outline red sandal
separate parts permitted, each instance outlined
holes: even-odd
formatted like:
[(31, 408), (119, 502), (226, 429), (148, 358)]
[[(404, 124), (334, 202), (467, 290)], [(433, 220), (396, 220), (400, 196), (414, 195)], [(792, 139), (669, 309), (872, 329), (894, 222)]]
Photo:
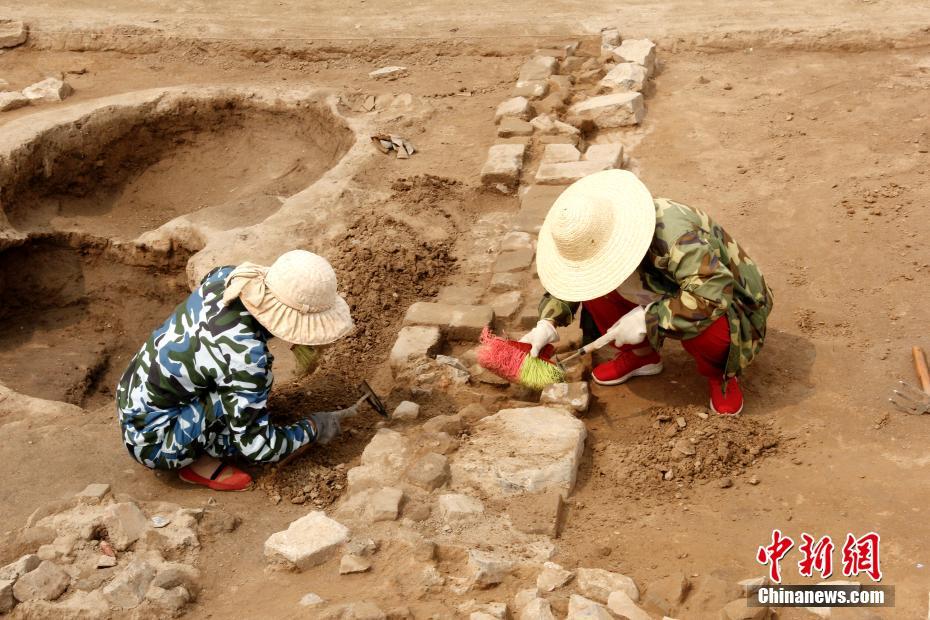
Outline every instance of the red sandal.
[[(221, 463), (209, 478), (205, 478), (196, 473), (190, 466), (186, 466), (178, 471), (179, 478), (183, 481), (192, 484), (204, 486), (216, 491), (243, 491), (248, 489), (252, 483), (252, 479), (249, 474), (233, 466)], [(231, 470), (231, 474), (222, 480), (217, 479), (227, 468)]]

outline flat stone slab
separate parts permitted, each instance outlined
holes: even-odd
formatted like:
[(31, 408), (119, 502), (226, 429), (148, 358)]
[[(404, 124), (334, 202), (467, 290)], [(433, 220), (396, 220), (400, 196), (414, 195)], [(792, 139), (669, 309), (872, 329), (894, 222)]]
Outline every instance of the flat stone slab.
[(389, 364), (394, 372), (402, 370), (418, 360), (431, 357), (438, 351), (442, 341), (440, 329), (436, 326), (408, 326), (401, 329), (389, 355)]
[(598, 129), (608, 129), (636, 125), (641, 122), (645, 114), (645, 110), (641, 93), (635, 92), (623, 92), (593, 97), (571, 106), (567, 113), (567, 118), (570, 123), (579, 127), (587, 125), (592, 125)]
[(493, 310), (490, 306), (480, 305), (458, 305), (424, 302), (417, 302), (410, 306), (404, 318), (404, 325), (430, 325), (440, 327), (451, 339), (472, 340), (477, 340), (484, 328), (492, 323), (494, 318)]
[(563, 408), (545, 407), (528, 407), (503, 410), (482, 420), (472, 428), (471, 438), (452, 457), (451, 467), (453, 487), (474, 487), (491, 496), (501, 497), (516, 493), (542, 493), (555, 490), (568, 494), (574, 485), (586, 435), (585, 425)]
[(544, 150), (541, 162), (543, 164), (581, 161), (581, 153), (573, 144), (547, 144)]
[(272, 534), (266, 541), (264, 547), (265, 557), (271, 562), (284, 563), (303, 570), (323, 563), (335, 555), (337, 549), (348, 539), (349, 530), (341, 524), (329, 518), (321, 511), (314, 511), (290, 524), (287, 530)]
[(626, 39), (618, 47), (613, 50), (613, 55), (619, 60), (636, 63), (643, 66), (647, 73), (647, 75), (651, 75), (655, 70), (656, 58), (656, 45), (651, 40), (645, 39)]
[(584, 155), (585, 161), (600, 161), (614, 168), (621, 168), (623, 160), (623, 145), (615, 142), (610, 144), (598, 144), (589, 146)]
[(519, 77), (519, 81), (544, 80), (558, 71), (559, 63), (556, 57), (539, 55), (531, 58), (522, 65)]
[(531, 136), (534, 131), (533, 125), (526, 121), (518, 118), (509, 117), (501, 120), (497, 130), (498, 137), (507, 138)]
[(22, 21), (14, 20), (0, 20), (0, 48), (6, 48), (15, 47), (24, 43), (28, 37), (28, 28)]
[(61, 79), (55, 78), (48, 78), (23, 89), (22, 94), (31, 101), (46, 102), (55, 102), (62, 101), (73, 93), (72, 87)]
[(532, 117), (534, 111), (532, 105), (526, 97), (518, 96), (503, 101), (497, 108), (495, 114), (495, 123), (498, 124), (505, 118), (509, 117), (527, 120)]
[(646, 68), (639, 63), (631, 62), (623, 62), (618, 64), (607, 73), (600, 81), (599, 86), (602, 90), (619, 92), (630, 91), (642, 92), (648, 76)]
[(549, 85), (548, 81), (544, 79), (538, 80), (530, 80), (518, 81), (512, 93), (513, 96), (524, 97), (530, 99), (538, 99), (546, 96), (549, 90)]
[(537, 235), (550, 208), (560, 194), (564, 191), (564, 187), (545, 185), (533, 185), (521, 197), (520, 209), (514, 223), (514, 230), (521, 231)]
[(484, 186), (496, 189), (504, 193), (510, 193), (514, 191), (519, 183), (520, 175), (523, 168), (526, 148), (526, 144), (496, 144), (489, 148), (487, 158), (480, 173), (480, 179)]
[(608, 160), (597, 160), (591, 161), (583, 160), (557, 163), (542, 163), (537, 170), (535, 181), (538, 185), (568, 185), (590, 174), (597, 172), (614, 168)]

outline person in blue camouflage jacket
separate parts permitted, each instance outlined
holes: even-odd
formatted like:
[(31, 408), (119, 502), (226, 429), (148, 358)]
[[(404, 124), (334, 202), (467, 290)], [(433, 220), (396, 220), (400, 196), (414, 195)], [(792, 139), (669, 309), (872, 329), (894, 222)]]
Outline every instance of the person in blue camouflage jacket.
[(272, 368), (273, 359), (267, 341), (276, 335), (291, 344), (298, 359), (318, 359), (319, 348), (342, 338), (354, 328), (348, 305), (337, 292), (335, 272), (325, 259), (309, 252), (297, 250), (282, 254), (269, 269), (252, 263), (215, 268), (159, 328), (155, 329), (124, 372), (117, 389), (117, 407), (124, 442), (133, 458), (149, 468), (178, 470), (182, 480), (220, 490), (242, 490), (252, 484), (249, 474), (221, 461), (239, 455), (252, 462), (275, 462), (311, 443), (327, 443), (340, 432), (340, 421), (358, 412), (355, 406), (340, 411), (316, 413), (289, 426), (272, 425), (265, 407), (273, 381)]

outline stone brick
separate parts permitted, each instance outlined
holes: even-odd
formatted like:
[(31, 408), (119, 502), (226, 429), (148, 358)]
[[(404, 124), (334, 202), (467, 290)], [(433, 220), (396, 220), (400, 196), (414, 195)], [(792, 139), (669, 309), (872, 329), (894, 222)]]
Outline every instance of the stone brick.
[(520, 209), (515, 221), (514, 229), (534, 234), (538, 233), (544, 219), (555, 200), (565, 188), (541, 185), (533, 185), (521, 198)]
[(613, 143), (609, 144), (598, 144), (589, 146), (584, 155), (585, 161), (596, 161), (603, 162), (611, 168), (621, 168), (623, 160), (623, 145), (618, 143)]
[(509, 498), (506, 510), (507, 514), (515, 528), (525, 533), (545, 535), (556, 539), (560, 533), (564, 502), (562, 493), (558, 491), (551, 491), (546, 493), (517, 495)]
[(489, 587), (501, 583), (504, 579), (513, 569), (513, 562), (488, 552), (472, 549), (468, 555), (468, 565), (472, 583), (479, 587)]
[(571, 383), (558, 383), (547, 386), (541, 391), (540, 404), (551, 404), (564, 406), (571, 409), (576, 412), (583, 413), (589, 409), (590, 397), (589, 387), (587, 382), (575, 382)]
[(601, 47), (602, 53), (612, 51), (613, 49), (621, 44), (621, 36), (619, 30), (613, 27), (606, 27), (601, 30)]
[(9, 580), (14, 581), (23, 575), (37, 568), (41, 562), (40, 558), (34, 554), (28, 554), (22, 556), (17, 560), (0, 568), (0, 580)]
[(28, 39), (28, 27), (22, 21), (14, 20), (0, 20), (0, 48), (8, 48), (17, 46), (22, 44)]
[(499, 124), (503, 118), (512, 117), (524, 120), (529, 120), (533, 115), (533, 106), (527, 98), (518, 96), (506, 100), (499, 104), (495, 113), (495, 124)]
[(505, 138), (531, 136), (534, 131), (534, 127), (527, 121), (518, 118), (510, 117), (503, 118), (497, 128), (497, 133), (498, 137)]
[(0, 112), (5, 111), (14, 110), (29, 105), (30, 101), (26, 96), (19, 92), (11, 91), (13, 92), (0, 92)]
[(559, 134), (576, 135), (580, 133), (580, 130), (572, 125), (561, 121), (548, 114), (544, 114), (534, 117), (530, 122), (539, 133), (545, 135), (555, 135)]
[(489, 306), (479, 305), (475, 306), (446, 304), (423, 302), (417, 302), (409, 307), (404, 319), (404, 325), (431, 325), (439, 327), (447, 333), (450, 338), (466, 340), (477, 340), (485, 326), (490, 325), (494, 320), (493, 309)]
[(519, 76), (519, 81), (545, 80), (550, 76), (558, 72), (559, 63), (557, 59), (551, 56), (534, 56), (528, 60), (522, 65)]
[(469, 305), (479, 298), (483, 292), (482, 287), (475, 285), (449, 285), (442, 288), (436, 297), (436, 301), (447, 304), (464, 305)]
[(429, 419), (423, 425), (421, 430), (425, 433), (447, 433), (451, 435), (457, 435), (462, 432), (463, 428), (462, 418), (457, 414), (452, 415), (439, 415)]
[(402, 401), (394, 410), (391, 417), (395, 420), (416, 420), (419, 414), (420, 407), (417, 403), (410, 401)]
[(405, 368), (417, 360), (432, 356), (438, 351), (442, 343), (440, 329), (436, 326), (408, 326), (401, 329), (389, 355), (389, 363), (392, 369), (396, 372)]
[(496, 273), (492, 276), (488, 290), (493, 293), (500, 293), (517, 290), (522, 288), (523, 274), (512, 272), (505, 272), (501, 273)]
[(130, 502), (125, 502), (109, 506), (103, 516), (103, 522), (107, 530), (110, 542), (117, 551), (123, 551), (127, 549), (134, 543), (145, 535), (149, 525), (146, 516), (136, 505)]
[(440, 487), (447, 482), (450, 476), (450, 470), (448, 460), (444, 455), (432, 452), (426, 454), (412, 464), (406, 473), (406, 477), (411, 483), (428, 491), (434, 490)]
[(517, 82), (511, 94), (515, 97), (524, 97), (528, 99), (539, 99), (546, 96), (549, 90), (549, 83), (545, 80), (522, 80)]
[(526, 146), (522, 144), (496, 144), (489, 148), (488, 157), (480, 173), (481, 182), (484, 186), (496, 189), (504, 193), (512, 193), (519, 184), (520, 175), (523, 168)]
[(634, 91), (639, 92), (643, 90), (647, 79), (647, 69), (640, 64), (632, 62), (622, 62), (613, 67), (599, 82), (599, 88), (605, 91), (614, 91), (619, 92)]
[(369, 498), (369, 517), (372, 522), (387, 521), (393, 521), (397, 519), (404, 494), (402, 490), (394, 487), (385, 487), (372, 493)]
[(585, 596), (599, 602), (607, 602), (611, 592), (622, 591), (634, 602), (639, 600), (639, 591), (633, 579), (625, 575), (600, 569), (580, 568), (576, 571), (576, 587)]
[(538, 141), (540, 145), (555, 144), (570, 144), (581, 150), (582, 150), (584, 142), (583, 137), (579, 134), (569, 135), (567, 134), (551, 135), (552, 134), (539, 136)]
[(16, 600), (22, 602), (34, 600), (44, 600), (49, 601), (57, 599), (66, 590), (70, 583), (70, 577), (57, 565), (48, 561), (43, 561), (33, 570), (28, 572), (15, 581), (12, 591)]
[(651, 620), (651, 616), (638, 606), (626, 591), (622, 590), (617, 590), (609, 593), (607, 602), (609, 610), (621, 618), (629, 620)]
[(545, 147), (541, 161), (541, 164), (572, 162), (581, 161), (581, 154), (576, 147), (570, 144), (550, 144)]
[(542, 569), (537, 577), (536, 584), (538, 592), (551, 592), (567, 584), (574, 576), (574, 572), (565, 569), (561, 566), (552, 562), (545, 562)]
[(510, 231), (501, 239), (500, 248), (501, 251), (516, 250), (531, 249), (535, 249), (534, 237), (528, 233), (516, 231)]
[(365, 558), (363, 558), (353, 554), (344, 554), (340, 561), (339, 573), (343, 575), (348, 574), (361, 573), (370, 570), (371, 566), (371, 562)]
[(492, 269), (494, 273), (498, 273), (522, 271), (527, 269), (532, 264), (535, 252), (532, 248), (524, 248), (524, 249), (501, 252), (498, 256), (493, 265)]
[(402, 66), (386, 66), (369, 72), (369, 77), (373, 79), (385, 79), (392, 80), (407, 74), (407, 68)]
[(606, 129), (639, 124), (645, 114), (642, 94), (635, 92), (622, 92), (613, 94), (593, 97), (572, 106), (568, 111), (568, 121), (576, 126), (592, 125), (598, 129)]
[(622, 42), (621, 45), (613, 50), (613, 55), (619, 60), (641, 64), (645, 69), (648, 76), (653, 74), (656, 66), (656, 46), (651, 40), (645, 39), (627, 39)]
[(50, 102), (55, 102), (62, 101), (73, 93), (72, 87), (61, 79), (55, 78), (48, 78), (23, 89), (22, 94), (31, 101)]
[(95, 504), (100, 502), (110, 491), (110, 485), (103, 483), (90, 483), (80, 492), (76, 496), (78, 500), (83, 503)]
[(596, 602), (576, 594), (572, 594), (569, 601), (568, 612), (565, 620), (613, 620), (613, 616), (608, 609)]
[(488, 301), (494, 310), (496, 317), (509, 321), (514, 317), (522, 306), (523, 299), (521, 291), (515, 290), (498, 294)]
[(608, 161), (578, 161), (555, 163), (544, 163), (540, 165), (536, 173), (535, 182), (539, 185), (568, 185), (592, 173), (612, 169)]
[(484, 513), (484, 507), (481, 501), (468, 495), (455, 493), (457, 494), (444, 494), (439, 497), (439, 508), (442, 519), (446, 522), (454, 522), (476, 517)]
[(336, 551), (348, 538), (349, 530), (339, 523), (329, 518), (321, 511), (314, 511), (303, 517), (292, 522), (286, 530), (274, 533), (264, 543), (264, 555), (271, 562), (288, 564), (301, 570), (324, 563), (334, 555)]

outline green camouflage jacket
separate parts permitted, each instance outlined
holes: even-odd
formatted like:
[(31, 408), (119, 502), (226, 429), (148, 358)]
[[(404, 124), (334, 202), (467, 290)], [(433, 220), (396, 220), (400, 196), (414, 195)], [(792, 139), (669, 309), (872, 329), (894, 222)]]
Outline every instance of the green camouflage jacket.
[[(730, 322), (731, 344), (725, 375), (729, 377), (739, 375), (750, 363), (763, 345), (766, 331), (766, 322), (773, 305), (773, 296), (756, 264), (730, 236), (703, 211), (667, 199), (657, 198), (654, 202), (656, 210), (656, 229), (653, 241), (639, 269), (644, 288), (662, 296), (660, 300), (647, 307), (646, 318), (649, 342), (658, 350), (666, 337), (686, 339), (695, 337), (725, 314)], [(540, 303), (540, 318), (553, 320), (559, 327), (570, 324), (580, 304), (565, 302), (546, 294)]]
[(149, 338), (130, 363), (117, 388), (117, 403), (125, 443), (141, 450), (141, 459), (146, 460), (146, 450), (167, 454), (186, 454), (220, 427), (223, 442), (236, 452), (253, 461), (276, 461), (315, 439), (314, 429), (307, 419), (284, 427), (271, 424), (265, 407), (273, 381), (272, 368), (273, 357), (266, 344), (270, 335), (237, 299), (227, 306), (222, 300), (226, 279), (233, 267), (222, 267), (211, 271), (197, 288)]

